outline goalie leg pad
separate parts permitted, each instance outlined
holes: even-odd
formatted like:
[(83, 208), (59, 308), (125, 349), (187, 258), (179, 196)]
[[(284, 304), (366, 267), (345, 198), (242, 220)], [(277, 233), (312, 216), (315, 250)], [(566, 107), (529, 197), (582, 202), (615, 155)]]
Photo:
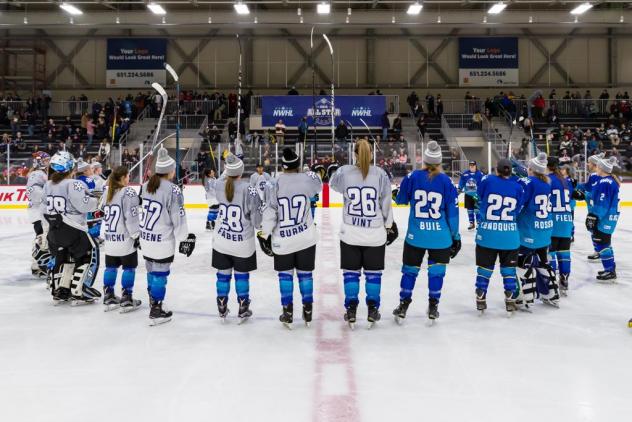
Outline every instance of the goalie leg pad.
[[(82, 297), (83, 293), (83, 287), (86, 275), (88, 271), (89, 267), (89, 263), (83, 263), (85, 264), (75, 265), (71, 277), (71, 285), (70, 283), (71, 294), (76, 297)], [(66, 275), (66, 271), (64, 271), (64, 276)], [(65, 268), (68, 264), (64, 265)]]
[(546, 264), (542, 264), (536, 268), (536, 273), (538, 292), (541, 298), (547, 300), (559, 300), (559, 289), (555, 274), (550, 266)]

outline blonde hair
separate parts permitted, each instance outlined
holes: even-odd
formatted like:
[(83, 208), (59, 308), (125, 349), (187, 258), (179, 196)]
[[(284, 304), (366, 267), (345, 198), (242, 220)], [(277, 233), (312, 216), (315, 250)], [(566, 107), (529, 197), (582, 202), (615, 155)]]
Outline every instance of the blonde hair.
[(106, 204), (109, 204), (117, 191), (123, 188), (124, 186), (121, 180), (129, 174), (129, 170), (124, 166), (120, 166), (115, 168), (108, 178), (107, 188)]
[(237, 176), (229, 176), (226, 178), (225, 185), (225, 195), (228, 201), (231, 203), (234, 197), (234, 180), (238, 178)]
[(357, 140), (354, 151), (357, 157), (357, 165), (362, 173), (363, 179), (366, 179), (371, 165), (371, 158), (372, 160), (371, 151), (371, 147), (369, 143), (366, 139), (362, 139), (358, 141)]
[(429, 164), (425, 163), (425, 167), (428, 172), (429, 172), (428, 176), (429, 180), (432, 180), (442, 172), (442, 165), (440, 164)]

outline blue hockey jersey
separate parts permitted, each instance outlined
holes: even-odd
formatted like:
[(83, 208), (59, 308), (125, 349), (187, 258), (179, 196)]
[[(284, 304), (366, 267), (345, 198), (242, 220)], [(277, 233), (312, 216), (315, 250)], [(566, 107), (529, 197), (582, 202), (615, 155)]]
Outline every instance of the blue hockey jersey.
[(468, 195), (472, 196), (476, 195), (478, 185), (481, 181), (483, 177), (483, 173), (477, 169), (474, 173), (468, 170), (463, 172), (460, 178), (458, 187), (460, 192), (461, 191)]
[(517, 217), (523, 206), (523, 190), (518, 182), (495, 175), (487, 175), (482, 179), (478, 189), (479, 205), (481, 220), (477, 228), (476, 243), (484, 247), (499, 250), (511, 250), (518, 249), (520, 245), (520, 238), (517, 221)]
[(593, 204), (591, 212), (598, 217), (598, 230), (607, 234), (613, 234), (620, 214), (619, 203), (619, 185), (615, 179), (610, 175), (600, 179), (597, 184), (593, 186), (592, 193), (592, 200)]
[(523, 188), (524, 192), (523, 201), (524, 205), (522, 210), (518, 216), (518, 226), (520, 233), (520, 242), (521, 246), (533, 249), (537, 249), (550, 246), (553, 227), (553, 222), (551, 214), (549, 210), (550, 203), (549, 198), (551, 194), (551, 184), (541, 180), (534, 176), (530, 176), (522, 179), (518, 182)]
[(592, 196), (593, 198), (592, 192), (597, 184), (601, 177), (595, 173), (592, 173), (586, 182), (578, 186), (578, 190), (584, 191), (588, 212), (590, 213), (592, 209), (593, 205)]
[(454, 239), (460, 239), (459, 228), (458, 194), (449, 177), (442, 173), (430, 179), (427, 170), (415, 170), (402, 180), (399, 192), (395, 200), (397, 204), (410, 204), (410, 209), (406, 241), (411, 245), (419, 248), (432, 249), (443, 249), (451, 247)]
[(549, 176), (551, 180), (551, 191), (550, 202), (551, 214), (553, 222), (553, 228), (552, 237), (567, 238), (571, 238), (573, 230), (573, 214), (572, 212), (574, 205), (572, 197), (574, 189), (570, 178), (559, 179), (555, 173), (551, 173)]

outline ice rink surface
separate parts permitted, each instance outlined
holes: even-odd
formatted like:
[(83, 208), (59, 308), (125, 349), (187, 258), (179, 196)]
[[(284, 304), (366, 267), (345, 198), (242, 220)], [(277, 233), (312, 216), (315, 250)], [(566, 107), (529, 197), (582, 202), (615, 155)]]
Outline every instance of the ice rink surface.
[[(343, 322), (343, 296), (337, 234), (342, 209), (318, 209), (317, 220), (320, 235), (315, 276), (315, 321), (309, 330), (302, 325), (297, 311), (292, 332), (279, 324), (280, 298), (271, 259), (258, 251), (259, 269), (251, 276), (252, 320), (237, 326), (234, 287), (231, 291), (231, 318), (221, 325), (215, 306), (215, 275), (210, 265), (211, 235), (204, 231), (205, 211), (189, 210), (189, 227), (199, 237), (196, 250), (190, 259), (178, 254), (168, 284), (166, 304), (175, 314), (171, 323), (149, 328), (144, 266), (137, 272), (136, 295), (144, 301), (142, 309), (131, 314), (104, 313), (101, 304), (80, 307), (54, 306), (43, 282), (30, 276), (31, 229), (24, 211), (0, 211), (1, 263), (0, 296), (0, 420), (13, 422), (76, 421), (350, 421), (382, 422), (387, 421), (601, 421), (632, 421), (632, 333), (626, 322), (632, 316), (631, 261), (632, 223), (625, 209), (613, 241), (620, 279), (616, 285), (599, 285), (593, 280), (600, 266), (585, 261), (592, 248), (583, 224), (585, 209), (578, 209), (570, 293), (557, 310), (538, 303), (531, 314), (521, 312), (509, 319), (505, 316), (501, 280), (496, 271), (490, 287), (488, 312), (479, 318), (474, 305), (474, 233), (462, 229), (463, 251), (448, 267), (440, 308), (441, 318), (432, 328), (426, 323), (427, 281), (424, 268), (418, 280), (408, 318), (402, 326), (395, 325), (390, 313), (398, 302), (402, 244), (409, 209), (395, 209), (401, 239), (387, 249), (387, 264), (382, 289), (382, 320), (374, 330), (365, 330), (366, 306), (359, 311), (360, 322), (352, 333)], [(296, 285), (295, 302), (301, 303)], [(101, 287), (102, 271), (96, 286)]]

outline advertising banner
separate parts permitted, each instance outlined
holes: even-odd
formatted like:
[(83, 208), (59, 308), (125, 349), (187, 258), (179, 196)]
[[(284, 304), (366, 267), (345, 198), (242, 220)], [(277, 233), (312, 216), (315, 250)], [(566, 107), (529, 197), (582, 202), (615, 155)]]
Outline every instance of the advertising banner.
[[(272, 127), (281, 119), (286, 126), (298, 126), (303, 117), (307, 117), (309, 125), (324, 126), (331, 126), (331, 119), (332, 109), (330, 96), (304, 96), (289, 95), (285, 96), (262, 96), (262, 126), (267, 127)], [(386, 97), (377, 95), (365, 96), (336, 96), (334, 104), (334, 116), (336, 125), (341, 118), (355, 127), (364, 127), (360, 119), (364, 120), (369, 127), (381, 127), (381, 118), (386, 110)]]
[(166, 82), (166, 71), (163, 66), (166, 60), (167, 39), (146, 38), (148, 39), (137, 38), (125, 39), (121, 38), (107, 39), (106, 84), (107, 88), (150, 88), (152, 82), (157, 82), (164, 86)]
[(478, 38), (459, 38), (459, 87), (490, 87), (517, 86), (519, 83), (518, 38), (514, 37), (482, 37)]

